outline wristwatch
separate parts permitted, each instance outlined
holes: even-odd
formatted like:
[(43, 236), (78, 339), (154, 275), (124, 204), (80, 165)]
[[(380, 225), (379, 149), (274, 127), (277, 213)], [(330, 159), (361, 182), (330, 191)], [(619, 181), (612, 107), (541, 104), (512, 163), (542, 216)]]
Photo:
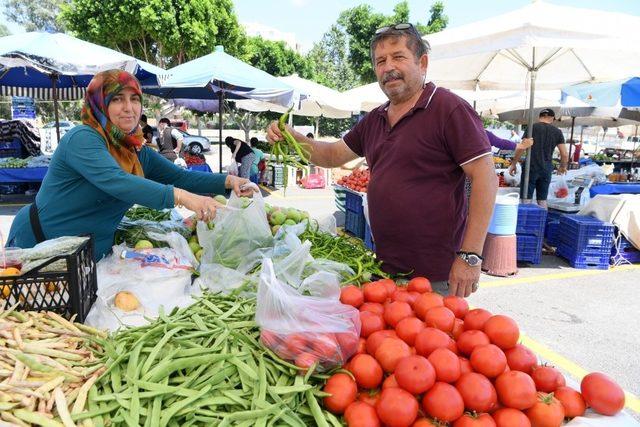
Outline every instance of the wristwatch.
[(466, 262), (470, 267), (475, 267), (480, 266), (484, 258), (478, 254), (477, 254), (473, 252), (460, 251), (456, 252), (456, 254), (459, 258)]

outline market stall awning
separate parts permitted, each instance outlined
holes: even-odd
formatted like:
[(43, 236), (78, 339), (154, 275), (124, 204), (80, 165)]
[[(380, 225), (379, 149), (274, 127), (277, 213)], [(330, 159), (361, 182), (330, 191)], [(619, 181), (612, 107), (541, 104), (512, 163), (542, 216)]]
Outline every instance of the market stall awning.
[(567, 96), (575, 97), (592, 106), (607, 107), (607, 106), (640, 107), (640, 77), (634, 77), (609, 82), (593, 83), (586, 83), (570, 86), (563, 88), (562, 93), (563, 98)]

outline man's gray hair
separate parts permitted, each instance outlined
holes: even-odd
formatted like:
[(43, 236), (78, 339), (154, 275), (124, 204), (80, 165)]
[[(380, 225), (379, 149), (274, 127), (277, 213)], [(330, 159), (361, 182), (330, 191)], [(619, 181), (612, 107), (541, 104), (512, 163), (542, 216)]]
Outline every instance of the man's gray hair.
[(388, 29), (375, 34), (370, 43), (370, 53), (372, 62), (375, 69), (375, 61), (374, 52), (377, 45), (385, 39), (390, 38), (406, 37), (407, 42), (407, 46), (414, 54), (417, 60), (423, 55), (428, 54), (431, 48), (428, 42), (424, 40), (418, 30), (413, 25), (405, 29), (396, 29), (392, 26), (388, 27)]

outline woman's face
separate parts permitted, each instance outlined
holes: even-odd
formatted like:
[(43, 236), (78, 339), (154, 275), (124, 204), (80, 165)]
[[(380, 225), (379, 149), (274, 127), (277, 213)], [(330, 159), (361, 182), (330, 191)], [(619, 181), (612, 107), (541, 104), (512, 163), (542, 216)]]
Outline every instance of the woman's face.
[(129, 132), (135, 128), (138, 124), (142, 108), (141, 97), (130, 88), (126, 88), (113, 96), (108, 106), (107, 114), (112, 123), (124, 131)]

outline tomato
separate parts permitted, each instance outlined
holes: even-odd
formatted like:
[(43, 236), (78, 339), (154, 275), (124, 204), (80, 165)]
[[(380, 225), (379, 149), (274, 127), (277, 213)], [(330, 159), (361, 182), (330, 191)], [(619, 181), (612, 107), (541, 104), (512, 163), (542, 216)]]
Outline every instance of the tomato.
[(398, 288), (391, 297), (391, 301), (396, 301), (405, 302), (412, 306), (413, 304), (414, 299), (412, 295), (404, 289)]
[(558, 370), (553, 367), (544, 365), (533, 367), (531, 374), (530, 374), (535, 383), (537, 390), (547, 393), (550, 393), (556, 390), (564, 379), (561, 380), (562, 374)]
[(590, 373), (583, 378), (581, 382), (581, 392), (586, 404), (597, 412), (604, 415), (615, 415), (624, 407), (625, 399), (624, 393), (621, 387), (611, 379), (602, 373)]
[(382, 388), (383, 390), (389, 388), (399, 388), (399, 386), (397, 382), (394, 374), (392, 374), (387, 377), (383, 382)]
[(534, 405), (536, 401), (536, 390), (534, 381), (526, 374), (520, 371), (510, 371), (502, 374), (495, 380), (495, 386), (499, 400), (506, 407), (522, 410), (528, 409)]
[(408, 427), (414, 422), (417, 417), (419, 407), (418, 402), (415, 397), (406, 391), (400, 388), (389, 388), (383, 390), (380, 398), (376, 405), (376, 411), (380, 420), (387, 426), (392, 427)]
[(469, 356), (472, 352), (474, 348), (478, 346), (490, 344), (490, 340), (485, 333), (479, 330), (466, 330), (462, 333), (461, 333), (456, 342), (459, 351), (463, 354)]
[(456, 318), (463, 319), (469, 310), (469, 306), (467, 302), (464, 298), (457, 296), (453, 296), (446, 296), (443, 300), (444, 306), (450, 309), (454, 314)]
[(397, 287), (395, 283), (392, 279), (382, 279), (377, 282), (383, 284), (387, 290), (388, 297), (392, 296), (395, 292), (397, 289)]
[(469, 360), (463, 357), (459, 357), (461, 375), (465, 373), (473, 372), (473, 369)]
[(401, 358), (397, 364), (394, 373), (397, 382), (400, 387), (414, 395), (423, 393), (431, 388), (434, 384), (436, 380), (435, 370), (431, 364), (425, 357), (417, 355)]
[(361, 337), (360, 337), (358, 341), (357, 349), (355, 354), (362, 354), (366, 353), (366, 339)]
[(518, 343), (516, 346), (505, 351), (508, 365), (511, 370), (518, 370), (530, 374), (534, 366), (537, 366), (537, 359), (534, 353), (526, 347)]
[(425, 277), (413, 277), (409, 282), (407, 286), (407, 290), (420, 293), (432, 292), (431, 282)]
[(484, 324), (492, 315), (488, 310), (478, 308), (471, 310), (465, 315), (464, 320), (464, 330), (483, 330)]
[(383, 305), (379, 303), (365, 302), (365, 303), (361, 305), (359, 309), (361, 313), (362, 312), (365, 311), (369, 311), (379, 315), (382, 316), (384, 313), (384, 307)]
[(434, 327), (448, 333), (452, 331), (454, 324), (455, 317), (452, 311), (445, 307), (433, 307), (426, 312), (425, 317), (425, 322), (428, 327)]
[(496, 424), (496, 427), (531, 427), (531, 423), (526, 415), (521, 411), (516, 409), (510, 408), (501, 408), (491, 414)]
[(539, 392), (537, 398), (536, 403), (530, 408), (524, 411), (531, 422), (532, 427), (559, 427), (562, 425), (564, 418), (564, 409), (562, 405), (553, 395)]
[(349, 285), (341, 289), (340, 299), (341, 303), (352, 306), (357, 308), (361, 306), (364, 302), (364, 295), (361, 289), (353, 285)]
[(413, 316), (413, 311), (408, 302), (395, 301), (390, 303), (385, 306), (384, 317), (385, 322), (391, 327), (395, 328), (398, 323), (403, 319)]
[(495, 427), (496, 425), (492, 418), (489, 414), (485, 413), (475, 414), (477, 413), (466, 413), (453, 423), (453, 427)]
[(438, 348), (431, 353), (428, 357), (429, 362), (432, 364), (436, 374), (436, 380), (440, 382), (451, 383), (457, 381), (461, 374), (460, 358), (448, 349), (444, 348)]
[(302, 371), (306, 371), (309, 368), (315, 363), (318, 362), (318, 357), (312, 353), (303, 352), (298, 355), (295, 359), (295, 365), (299, 367)]
[(507, 350), (516, 346), (520, 334), (518, 326), (512, 318), (502, 315), (494, 315), (489, 318), (484, 325), (483, 329), (492, 343), (504, 350)]
[(422, 406), (425, 413), (430, 416), (439, 420), (448, 422), (453, 421), (461, 417), (464, 412), (464, 403), (462, 397), (456, 388), (449, 384), (442, 382), (436, 382), (425, 394), (422, 400)]
[(371, 389), (376, 388), (382, 383), (383, 373), (382, 368), (375, 358), (367, 354), (355, 355), (350, 361), (348, 370), (352, 372), (359, 387), (366, 389)]
[(287, 336), (286, 341), (286, 349), (291, 353), (296, 355), (300, 353), (305, 352), (309, 349), (309, 344), (304, 334), (294, 333)]
[(448, 346), (447, 344), (447, 349), (448, 349), (452, 352), (457, 355), (459, 355), (459, 352), (456, 341), (452, 338), (451, 337)]
[(577, 391), (569, 387), (561, 386), (554, 391), (554, 397), (560, 401), (565, 411), (565, 417), (572, 418), (584, 415), (586, 408), (586, 404), (581, 394)]
[(427, 292), (422, 294), (415, 302), (413, 306), (415, 312), (417, 317), (423, 320), (425, 319), (426, 312), (431, 308), (444, 306), (443, 297), (436, 293), (431, 292)]
[(494, 378), (503, 373), (507, 365), (506, 357), (500, 348), (492, 344), (488, 344), (475, 347), (471, 354), (470, 359), (471, 365), (475, 371), (484, 375), (488, 378)]
[(387, 288), (383, 283), (377, 282), (370, 282), (363, 285), (364, 300), (368, 302), (384, 303), (389, 296)]
[(442, 424), (438, 421), (433, 419), (421, 418), (417, 420), (412, 424), (412, 427), (442, 427)]
[(323, 402), (325, 407), (331, 412), (337, 414), (342, 414), (347, 407), (355, 400), (357, 393), (357, 387), (356, 383), (349, 375), (342, 373), (338, 373), (333, 375), (328, 379), (323, 391), (332, 395), (324, 398)]
[(360, 311), (361, 331), (361, 336), (366, 338), (373, 333), (377, 331), (383, 330), (385, 326), (384, 320), (382, 316), (368, 311)]
[[(312, 352), (317, 356), (320, 361), (331, 361), (342, 362), (342, 357), (340, 349), (333, 335), (334, 334), (319, 334), (311, 343)], [(354, 345), (355, 343), (355, 337), (354, 339)]]
[(368, 404), (372, 406), (376, 406), (375, 405), (379, 399), (380, 395), (380, 391), (374, 390), (376, 391), (363, 391), (359, 393), (358, 392), (357, 400)]
[(373, 333), (367, 338), (366, 343), (366, 349), (368, 354), (374, 356), (377, 349), (382, 342), (386, 338), (397, 338), (396, 332), (393, 330), (381, 330)]
[(395, 329), (397, 336), (411, 346), (414, 345), (417, 334), (426, 328), (425, 324), (419, 319), (415, 317), (408, 317), (403, 319), (396, 325)]
[(339, 356), (342, 361), (346, 360), (354, 354), (358, 352), (359, 345), (361, 339), (364, 340), (364, 338), (360, 338), (355, 332), (343, 332), (334, 334), (339, 347)]
[(380, 426), (380, 423), (374, 407), (366, 403), (359, 401), (355, 401), (346, 408), (344, 413), (344, 417), (348, 427), (376, 427)]
[(415, 311), (415, 306), (414, 308), (415, 303), (420, 297), (423, 294), (413, 291), (409, 291), (408, 293), (411, 299), (409, 302), (414, 309)]
[(403, 358), (411, 355), (409, 347), (405, 342), (398, 338), (385, 338), (375, 352), (375, 357), (386, 373), (393, 373), (399, 361)]
[(464, 330), (464, 322), (462, 319), (456, 318), (454, 321), (454, 325), (451, 332), (452, 337), (457, 340), (461, 334)]
[(449, 346), (450, 338), (446, 333), (438, 329), (428, 327), (418, 333), (415, 339), (415, 346), (417, 354), (427, 357), (437, 348), (445, 347)]
[(464, 373), (458, 380), (455, 385), (456, 389), (460, 392), (465, 404), (465, 408), (472, 411), (481, 412), (487, 412), (497, 405), (497, 397), (495, 388), (489, 380), (483, 375), (476, 373)]

